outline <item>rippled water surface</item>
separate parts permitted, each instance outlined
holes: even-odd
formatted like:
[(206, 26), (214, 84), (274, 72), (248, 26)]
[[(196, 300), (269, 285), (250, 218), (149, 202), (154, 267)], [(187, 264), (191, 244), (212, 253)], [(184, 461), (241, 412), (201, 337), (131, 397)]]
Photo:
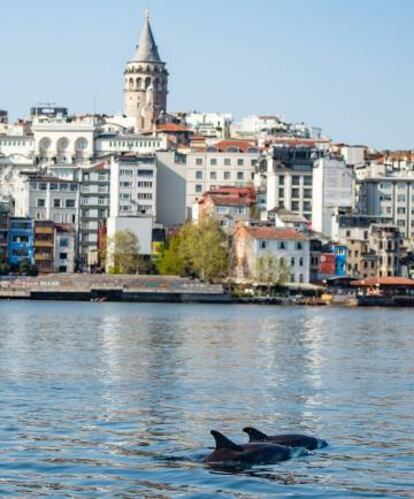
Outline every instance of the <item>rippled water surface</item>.
[[(101, 497), (315, 497), (414, 497), (414, 310), (362, 310), (265, 307), (1, 302), (0, 313), (0, 496)], [(201, 461), (213, 444), (209, 431), (213, 428), (224, 432), (240, 443), (246, 441), (241, 429), (248, 424), (272, 433), (292, 431), (311, 433), (329, 440), (329, 447), (278, 465), (227, 471), (206, 468)]]

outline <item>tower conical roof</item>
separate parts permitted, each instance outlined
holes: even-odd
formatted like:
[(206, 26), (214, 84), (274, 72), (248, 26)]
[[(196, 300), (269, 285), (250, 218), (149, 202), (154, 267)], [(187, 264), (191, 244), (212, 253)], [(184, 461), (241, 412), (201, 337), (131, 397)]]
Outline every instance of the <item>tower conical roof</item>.
[(138, 62), (162, 62), (159, 54), (158, 50), (151, 27), (150, 20), (150, 15), (147, 9), (145, 16), (145, 20), (144, 25), (133, 61)]

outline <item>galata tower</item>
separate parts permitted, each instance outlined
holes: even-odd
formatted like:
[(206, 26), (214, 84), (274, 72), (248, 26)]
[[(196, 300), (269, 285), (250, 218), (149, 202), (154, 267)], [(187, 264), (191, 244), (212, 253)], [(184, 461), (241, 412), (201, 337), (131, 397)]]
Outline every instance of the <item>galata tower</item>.
[(167, 106), (168, 84), (168, 73), (165, 63), (161, 61), (158, 49), (151, 28), (149, 10), (145, 15), (145, 20), (144, 25), (134, 58), (128, 63), (125, 72), (125, 103), (124, 114), (135, 119), (135, 126), (136, 132), (149, 131), (153, 130), (158, 118), (166, 112)]

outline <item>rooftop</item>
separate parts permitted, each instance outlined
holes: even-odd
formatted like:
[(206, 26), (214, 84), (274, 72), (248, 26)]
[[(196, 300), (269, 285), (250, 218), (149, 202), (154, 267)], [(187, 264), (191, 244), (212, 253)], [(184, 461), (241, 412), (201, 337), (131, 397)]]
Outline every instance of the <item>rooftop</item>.
[(306, 236), (298, 232), (292, 228), (261, 227), (246, 227), (247, 232), (254, 238), (260, 240), (282, 240), (303, 241), (307, 241)]
[(367, 287), (378, 286), (376, 287), (387, 286), (414, 287), (414, 280), (409, 279), (400, 277), (372, 277), (361, 280), (353, 281), (351, 283), (352, 286), (361, 287)]

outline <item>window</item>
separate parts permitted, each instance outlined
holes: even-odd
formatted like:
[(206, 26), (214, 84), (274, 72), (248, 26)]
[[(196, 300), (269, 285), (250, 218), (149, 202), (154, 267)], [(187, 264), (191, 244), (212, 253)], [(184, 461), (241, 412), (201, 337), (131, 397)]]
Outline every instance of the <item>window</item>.
[(74, 192), (78, 191), (78, 185), (76, 184), (72, 184), (70, 185), (70, 189), (73, 193)]
[(225, 171), (224, 174), (224, 180), (230, 180), (231, 176), (231, 173), (229, 171)]
[(203, 172), (201, 171), (196, 171), (196, 179), (198, 180), (202, 180), (203, 178)]
[(246, 214), (246, 208), (242, 207), (244, 208), (239, 207), (241, 208), (237, 208), (236, 210), (237, 214), (243, 215)]
[(201, 193), (202, 191), (202, 185), (196, 185), (195, 188), (195, 192), (197, 193)]
[(279, 244), (279, 249), (284, 250), (286, 249), (286, 245), (285, 241), (280, 241)]
[(59, 199), (54, 199), (53, 204), (54, 208), (60, 208), (61, 206), (61, 200)]
[(231, 159), (229, 158), (225, 158), (224, 161), (224, 165), (227, 166), (231, 166)]
[(47, 189), (47, 184), (45, 183), (39, 183), (39, 190), (46, 191)]
[(199, 166), (203, 165), (203, 159), (201, 158), (196, 158), (196, 165)]
[(296, 250), (302, 250), (303, 248), (303, 244), (301, 242), (297, 242), (296, 245)]
[(312, 197), (312, 190), (310, 189), (304, 189), (304, 198), (307, 199), (311, 199)]
[(213, 158), (210, 160), (210, 165), (213, 166), (217, 166), (217, 159)]
[(292, 198), (297, 199), (299, 199), (300, 195), (298, 194), (300, 193), (299, 189), (292, 189), (292, 194), (291, 192)]
[(304, 181), (304, 186), (312, 186), (313, 182), (313, 180), (312, 176), (305, 176), (303, 177)]
[(295, 265), (295, 259), (293, 256), (291, 259), (291, 267), (294, 267)]
[(237, 180), (242, 181), (244, 180), (244, 172), (237, 172)]
[(60, 252), (59, 257), (62, 260), (66, 260), (68, 256), (68, 254), (66, 253), (61, 253)]
[(45, 207), (46, 202), (45, 199), (41, 198), (43, 199), (38, 199), (37, 202), (37, 207), (40, 208)]
[(151, 170), (144, 170), (141, 169), (137, 170), (137, 175), (140, 176), (153, 177), (153, 171)]
[(62, 238), (60, 241), (60, 247), (69, 247), (69, 240), (65, 238)]
[(68, 189), (68, 184), (59, 184), (59, 187), (60, 191), (67, 191)]
[(67, 199), (66, 202), (66, 208), (75, 208), (75, 200), (71, 199)]
[(283, 188), (279, 188), (278, 194), (279, 198), (284, 198), (284, 190)]
[(299, 260), (299, 266), (302, 267), (304, 266), (304, 259), (301, 257)]
[(237, 162), (238, 167), (239, 166), (243, 166), (244, 164), (244, 159), (240, 158), (239, 158)]
[(213, 171), (211, 171), (210, 174), (210, 180), (217, 180), (217, 172)]
[(260, 244), (260, 248), (263, 249), (267, 249), (268, 247), (268, 241), (261, 241)]
[(292, 201), (291, 206), (292, 211), (299, 211), (299, 201)]
[(122, 182), (121, 181), (120, 186), (124, 188), (128, 188), (132, 187), (132, 183), (130, 182)]
[(279, 178), (279, 185), (282, 186), (285, 184), (285, 178), (286, 177), (282, 176), (277, 177)]
[(292, 185), (296, 186), (300, 185), (300, 177), (298, 176), (292, 176)]
[(58, 184), (52, 183), (50, 185), (50, 190), (55, 191), (53, 190), (58, 190)]
[(143, 200), (152, 200), (152, 193), (138, 193), (138, 199)]

